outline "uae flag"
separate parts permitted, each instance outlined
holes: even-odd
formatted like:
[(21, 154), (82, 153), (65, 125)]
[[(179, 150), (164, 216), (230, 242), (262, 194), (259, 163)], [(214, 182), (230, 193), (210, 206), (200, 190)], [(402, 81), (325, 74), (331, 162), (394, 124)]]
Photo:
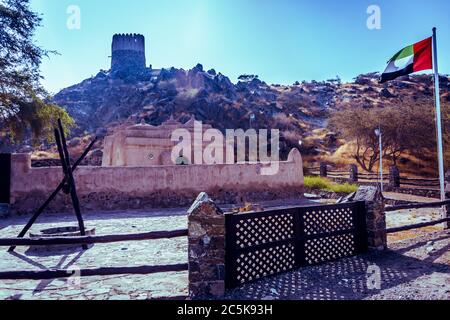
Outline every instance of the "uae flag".
[(389, 61), (386, 69), (383, 73), (381, 77), (380, 83), (392, 80), (398, 77), (410, 74), (416, 72), (431, 69), (433, 68), (432, 55), (432, 37), (431, 37), (409, 46), (400, 51)]

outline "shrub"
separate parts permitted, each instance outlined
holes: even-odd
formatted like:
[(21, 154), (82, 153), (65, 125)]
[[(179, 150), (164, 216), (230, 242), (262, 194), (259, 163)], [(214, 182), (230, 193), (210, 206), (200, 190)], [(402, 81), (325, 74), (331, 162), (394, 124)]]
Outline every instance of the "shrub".
[(357, 191), (358, 189), (358, 185), (354, 184), (346, 183), (342, 184), (336, 184), (332, 185), (331, 191), (338, 193), (349, 193), (349, 194)]
[(358, 185), (354, 184), (347, 183), (341, 184), (334, 183), (327, 179), (327, 178), (306, 176), (304, 179), (304, 186), (310, 188), (314, 190), (318, 190), (329, 191), (339, 193), (352, 193), (358, 191)]
[(325, 190), (331, 187), (331, 182), (327, 179), (320, 177), (306, 176), (304, 179), (304, 186), (315, 190)]

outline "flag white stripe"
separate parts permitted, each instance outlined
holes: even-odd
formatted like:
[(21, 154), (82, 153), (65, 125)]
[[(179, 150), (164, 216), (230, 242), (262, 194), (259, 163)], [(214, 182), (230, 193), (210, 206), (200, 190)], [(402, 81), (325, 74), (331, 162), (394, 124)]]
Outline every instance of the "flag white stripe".
[(400, 70), (404, 69), (411, 64), (415, 63), (414, 62), (414, 55), (411, 55), (404, 58), (399, 59), (390, 61), (384, 73), (391, 73), (396, 72)]

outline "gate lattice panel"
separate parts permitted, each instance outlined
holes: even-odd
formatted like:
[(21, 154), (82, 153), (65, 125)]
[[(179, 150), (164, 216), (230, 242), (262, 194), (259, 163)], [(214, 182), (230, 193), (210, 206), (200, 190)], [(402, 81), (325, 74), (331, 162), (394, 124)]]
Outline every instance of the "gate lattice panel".
[(302, 266), (317, 264), (355, 255), (367, 251), (367, 238), (365, 210), (365, 202), (355, 202), (353, 203), (282, 209), (263, 212), (226, 215), (226, 277), (227, 287), (231, 288), (247, 282), (254, 281), (264, 277), (292, 270)]

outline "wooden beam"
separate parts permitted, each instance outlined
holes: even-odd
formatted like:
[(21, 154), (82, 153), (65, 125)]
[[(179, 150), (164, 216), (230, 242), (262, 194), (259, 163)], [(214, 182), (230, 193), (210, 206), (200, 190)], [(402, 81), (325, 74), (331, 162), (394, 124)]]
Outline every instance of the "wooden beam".
[(435, 221), (420, 223), (406, 226), (391, 228), (387, 229), (386, 231), (388, 234), (411, 230), (413, 229), (417, 229), (421, 228), (435, 225), (443, 223), (448, 222), (450, 221), (450, 218), (446, 218), (439, 220)]
[(439, 188), (439, 184), (431, 184), (423, 183), (405, 182), (402, 181), (400, 182), (401, 186), (412, 186), (426, 188)]
[[(20, 238), (24, 237), (26, 233), (44, 211), (50, 203), (57, 195), (63, 188), (67, 181), (65, 176), (63, 179), (55, 190), (44, 203), (33, 215), (26, 225), (21, 231), (18, 236)], [(96, 136), (95, 138), (80, 157), (75, 163), (72, 168), (72, 171), (75, 171), (77, 168), (85, 158), (94, 145), (98, 138)], [(13, 252), (15, 248), (13, 247), (8, 249), (8, 252)]]
[(450, 205), (450, 200), (445, 200), (447, 201), (436, 202), (424, 203), (410, 204), (402, 205), (387, 207), (385, 208), (385, 212), (389, 212), (401, 210), (410, 209), (431, 208), (436, 208), (441, 207), (446, 205)]
[[(102, 276), (133, 274), (148, 274), (166, 272), (173, 272), (188, 271), (188, 263), (184, 264), (163, 265), (155, 266), (147, 266), (125, 267), (111, 267), (87, 269), (83, 269), (79, 270), (79, 277)], [(0, 280), (41, 280), (74, 277), (75, 275), (73, 270), (54, 269), (56, 270), (18, 271), (6, 271), (0, 272)]]
[(439, 183), (439, 178), (414, 178), (400, 177), (400, 180), (403, 181), (418, 181), (431, 182), (435, 182)]
[[(67, 178), (68, 185), (70, 186), (70, 194), (73, 206), (78, 223), (81, 236), (85, 236), (85, 230), (84, 221), (81, 212), (80, 205), (77, 193), (75, 182), (71, 168), (70, 157), (67, 147), (66, 142), (63, 125), (61, 119), (58, 119), (58, 124), (59, 130), (55, 129), (55, 133), (57, 145), (59, 151), (64, 173)], [(83, 249), (87, 249), (87, 245), (83, 245)]]
[(63, 237), (41, 238), (0, 238), (0, 246), (37, 246), (60, 245), (75, 245), (84, 244), (107, 243), (120, 242), (144, 240), (169, 239), (179, 237), (184, 237), (188, 235), (188, 229), (182, 229), (184, 230), (166, 231), (160, 231), (144, 233), (130, 234), (114, 235), (92, 236)]

